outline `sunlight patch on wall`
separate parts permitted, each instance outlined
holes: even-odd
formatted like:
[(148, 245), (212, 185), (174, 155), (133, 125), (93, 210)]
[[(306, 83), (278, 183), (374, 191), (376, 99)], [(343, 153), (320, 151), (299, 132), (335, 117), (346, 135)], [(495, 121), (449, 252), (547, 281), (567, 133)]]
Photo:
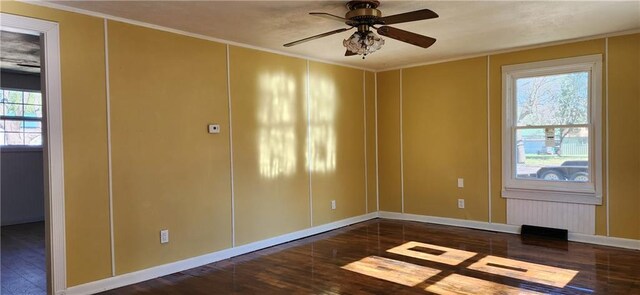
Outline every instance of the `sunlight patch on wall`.
[(488, 256), (467, 267), (470, 269), (509, 277), (547, 285), (563, 288), (577, 275), (577, 271), (570, 270), (549, 266), (493, 256)]
[(353, 262), (342, 267), (344, 269), (391, 282), (407, 286), (412, 287), (423, 282), (429, 278), (438, 274), (440, 271), (432, 268), (416, 265), (409, 263), (376, 256), (369, 256), (355, 262)]
[(259, 96), (259, 105), (257, 111), (257, 115), (259, 126), (258, 134), (259, 150), (259, 160), (260, 174), (266, 178), (273, 178), (292, 175), (296, 170), (297, 163), (296, 152), (296, 136), (295, 132), (296, 114), (296, 83), (292, 77), (283, 73), (264, 73), (259, 78), (260, 91)]
[(466, 260), (476, 255), (478, 253), (471, 252), (445, 247), (412, 241), (391, 249), (387, 250), (387, 252), (430, 261), (451, 265), (457, 265)]
[(479, 279), (456, 274), (452, 274), (448, 276), (428, 287), (424, 290), (438, 294), (463, 294), (467, 295), (484, 294), (524, 295), (533, 294), (545, 294), (538, 292), (532, 291), (500, 284)]
[(335, 171), (336, 167), (336, 149), (337, 143), (334, 123), (335, 121), (337, 102), (335, 85), (331, 79), (320, 77), (313, 77), (313, 86), (310, 90), (310, 96), (311, 96), (309, 108), (310, 112), (310, 123), (309, 130), (310, 134), (309, 147), (307, 150), (307, 170), (313, 172), (319, 172), (323, 173)]

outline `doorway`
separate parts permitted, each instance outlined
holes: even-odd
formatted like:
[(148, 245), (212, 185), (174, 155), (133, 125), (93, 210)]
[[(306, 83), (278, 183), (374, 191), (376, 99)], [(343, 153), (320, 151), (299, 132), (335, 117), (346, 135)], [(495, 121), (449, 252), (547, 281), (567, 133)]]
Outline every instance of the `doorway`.
[(43, 128), (43, 98), (41, 90), (41, 39), (39, 34), (29, 34), (7, 30), (3, 28), (0, 32), (0, 176), (1, 266), (0, 281), (3, 294), (46, 294), (45, 234), (44, 213), (44, 170), (42, 142), (47, 138)]
[(0, 108), (0, 198), (2, 202), (2, 256), (1, 287), (2, 294), (45, 294), (59, 293), (65, 290), (64, 210), (61, 89), (60, 71), (59, 32), (58, 23), (1, 13), (0, 18), (1, 47), (0, 54)]

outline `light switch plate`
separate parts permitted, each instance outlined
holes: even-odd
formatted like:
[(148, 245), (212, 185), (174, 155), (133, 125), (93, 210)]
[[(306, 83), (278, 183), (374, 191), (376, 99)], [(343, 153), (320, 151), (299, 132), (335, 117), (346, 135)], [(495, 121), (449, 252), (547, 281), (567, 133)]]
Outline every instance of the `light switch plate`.
[(168, 243), (169, 241), (169, 231), (166, 229), (160, 231), (160, 242), (161, 244)]
[(458, 188), (463, 188), (464, 186), (464, 179), (462, 178), (458, 178), (457, 180), (457, 184)]
[(209, 124), (208, 127), (208, 132), (211, 134), (216, 134), (220, 133), (220, 125), (218, 124)]

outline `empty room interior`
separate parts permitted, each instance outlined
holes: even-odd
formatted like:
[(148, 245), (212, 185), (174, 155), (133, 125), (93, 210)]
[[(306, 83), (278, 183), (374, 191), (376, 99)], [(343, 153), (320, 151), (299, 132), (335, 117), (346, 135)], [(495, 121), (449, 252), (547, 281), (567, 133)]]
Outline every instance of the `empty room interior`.
[(1, 294), (640, 294), (640, 1), (359, 1), (0, 1), (1, 44), (0, 119), (2, 250)]

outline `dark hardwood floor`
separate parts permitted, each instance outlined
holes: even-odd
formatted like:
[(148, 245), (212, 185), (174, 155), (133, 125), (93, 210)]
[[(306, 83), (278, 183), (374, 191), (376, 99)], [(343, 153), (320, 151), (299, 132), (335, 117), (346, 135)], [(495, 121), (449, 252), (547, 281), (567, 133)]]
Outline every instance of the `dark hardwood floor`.
[(44, 222), (37, 222), (24, 224), (7, 226), (1, 226), (1, 234), (0, 238), (1, 242), (0, 248), (1, 254), (0, 258), (1, 268), (0, 277), (1, 295), (21, 295), (26, 294), (31, 295), (46, 294), (46, 273), (45, 250), (45, 229)]
[(586, 244), (538, 239), (522, 239), (517, 235), (498, 233), (422, 223), (376, 219), (329, 232), (133, 285), (109, 291), (103, 294), (364, 294), (640, 294), (640, 251), (630, 250)]

